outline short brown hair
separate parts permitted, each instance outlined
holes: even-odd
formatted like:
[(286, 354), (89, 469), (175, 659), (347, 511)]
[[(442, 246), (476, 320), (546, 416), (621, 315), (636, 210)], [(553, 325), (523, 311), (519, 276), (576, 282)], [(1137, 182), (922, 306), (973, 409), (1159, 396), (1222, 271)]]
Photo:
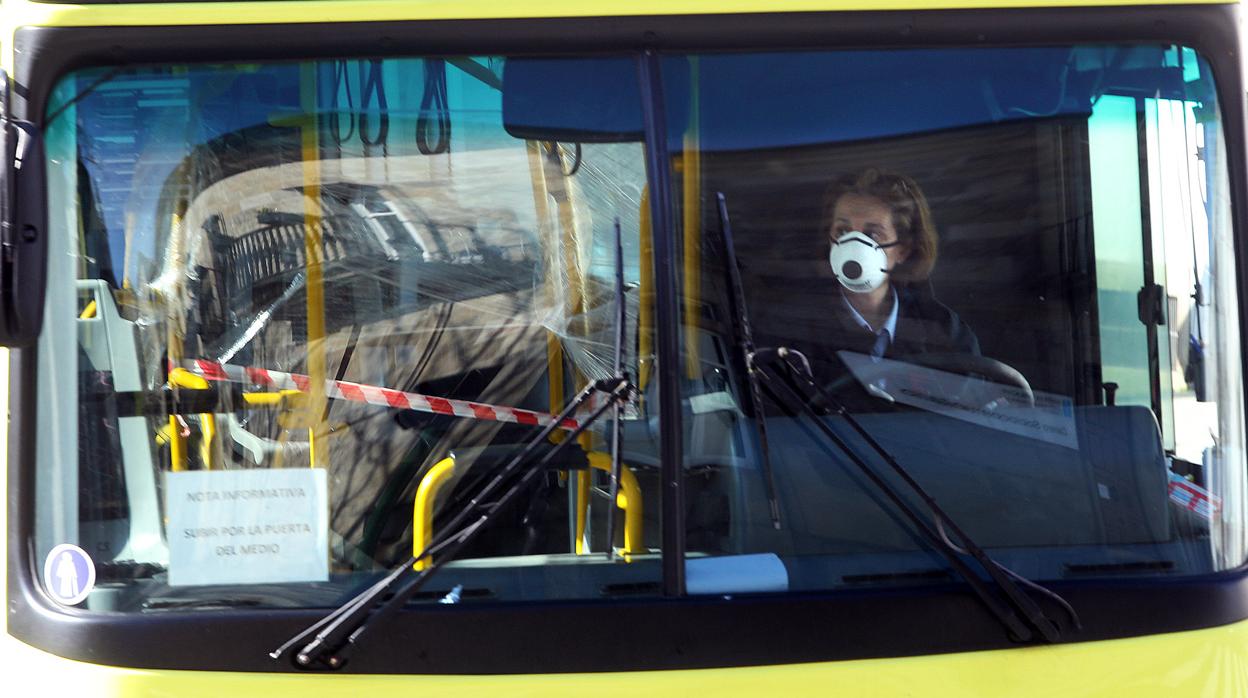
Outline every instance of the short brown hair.
[(822, 229), (828, 228), (838, 202), (847, 194), (857, 194), (875, 198), (885, 203), (892, 212), (892, 221), (900, 242), (908, 244), (910, 249), (909, 257), (890, 274), (894, 280), (900, 282), (913, 282), (925, 280), (931, 272), (937, 258), (938, 237), (926, 199), (916, 182), (906, 175), (875, 168), (868, 168), (855, 173), (838, 177), (828, 187), (824, 195)]

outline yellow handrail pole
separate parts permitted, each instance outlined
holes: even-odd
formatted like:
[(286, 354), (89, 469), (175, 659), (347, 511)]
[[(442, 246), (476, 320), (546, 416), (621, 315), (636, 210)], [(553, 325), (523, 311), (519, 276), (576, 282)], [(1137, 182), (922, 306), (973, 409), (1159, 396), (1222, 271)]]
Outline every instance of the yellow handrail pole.
[(95, 317), (97, 313), (97, 302), (93, 299), (86, 305), (79, 315), (79, 319), (91, 319)]
[[(212, 469), (213, 465), (212, 451), (216, 433), (214, 415), (210, 413), (198, 414), (200, 421), (202, 437), (200, 446), (201, 459), (206, 469)], [(169, 372), (168, 381), (172, 386), (197, 390), (209, 390), (208, 380), (181, 367), (175, 367)], [(181, 436), (175, 430), (175, 438), (170, 440), (171, 448), (181, 440)], [(179, 455), (184, 459), (184, 444), (178, 443)], [(171, 420), (171, 429), (177, 430), (176, 415)], [(175, 470), (183, 469), (175, 467)]]
[(168, 424), (164, 424), (157, 429), (154, 435), (154, 442), (158, 446), (162, 446), (170, 443), (170, 427)]
[[(574, 186), (570, 178), (562, 174), (558, 153), (558, 145), (551, 142), (549, 151), (543, 159), (543, 175), (550, 194), (555, 201), (561, 243), (558, 247), (567, 279), (567, 294), (564, 309), (568, 318), (583, 315), (585, 304), (583, 279), (579, 251), (579, 231), (573, 206)], [(584, 450), (591, 450), (593, 435), (587, 431), (578, 439)], [(574, 376), (574, 388), (579, 391), (587, 381), (577, 370)], [(553, 410), (562, 409), (562, 400)], [(578, 483), (578, 487), (588, 487), (587, 482), (584, 486)]]
[(171, 467), (172, 471), (179, 472), (186, 470), (185, 438), (182, 434), (177, 415), (170, 415), (168, 424)]
[[(183, 319), (168, 312), (171, 304), (180, 310), (182, 297), (180, 281), (158, 299), (166, 310), (166, 348), (169, 365), (179, 366), (182, 360), (184, 335), (182, 323)], [(171, 469), (176, 472), (186, 471), (186, 438), (179, 423), (179, 415), (169, 415)], [(179, 201), (176, 210), (172, 215), (170, 224), (172, 258), (179, 261), (182, 257), (183, 247), (183, 219), (187, 206), (185, 201)]]
[(576, 483), (576, 512), (575, 535), (575, 553), (579, 556), (588, 552), (585, 548), (585, 536), (588, 520), (588, 514), (592, 480), (591, 473), (587, 471), (577, 471), (575, 475)]
[(701, 159), (699, 129), (698, 57), (690, 57), (690, 109), (688, 125), (683, 137), (682, 173), (683, 177), (683, 231), (684, 293), (685, 363), (686, 377), (692, 379), (697, 378), (700, 371), (700, 347), (699, 342), (701, 279)]
[(320, 191), (320, 157), (316, 108), (316, 63), (303, 63), (300, 72), (300, 95), (302, 118), (300, 125), (302, 158), (305, 258), (306, 262), (307, 371), (309, 378), (309, 395), (306, 416), (309, 433), (310, 467), (325, 467), (326, 447), (321, 442), (324, 435), (327, 372), (325, 352), (325, 328)]
[[(620, 487), (615, 505), (625, 513), (624, 537), (623, 553), (628, 554), (642, 551), (644, 527), (643, 504), (640, 486), (632, 470), (626, 466), (620, 469)], [(612, 466), (610, 454), (600, 451), (592, 451), (587, 454), (590, 467), (594, 469), (611, 472)], [(614, 541), (609, 541), (607, 545), (613, 545)]]
[(652, 354), (654, 350), (653, 344), (654, 290), (653, 245), (648, 186), (642, 188), (639, 213), (639, 298), (638, 343), (638, 388), (643, 400), (653, 366)]
[[(438, 462), (428, 471), (419, 484), (414, 503), (413, 518), (413, 557), (419, 556), (431, 543), (433, 532), (433, 510), (436, 498), (441, 489), (454, 474), (455, 461), (454, 457), (447, 457)], [(414, 564), (414, 569), (418, 571), (423, 569), (433, 561), (431, 555), (417, 560)]]
[[(580, 315), (584, 309), (584, 291), (579, 254), (579, 235), (573, 203), (572, 182), (560, 172), (556, 172), (554, 177), (547, 177), (547, 184), (550, 192), (555, 201), (561, 238), (560, 252), (568, 282), (568, 292), (566, 310), (570, 316)], [(559, 168), (557, 144), (551, 144), (552, 149), (547, 157), (546, 168)], [(553, 179), (554, 186), (550, 186)]]
[[(541, 146), (538, 142), (530, 140), (526, 144), (528, 155), (538, 233), (545, 253), (544, 265), (547, 270), (555, 269), (558, 246), (550, 226), (549, 193), (547, 188)], [(556, 413), (563, 408), (564, 401), (564, 382), (562, 345), (558, 336), (553, 330), (547, 329), (548, 393), (551, 413)], [(547, 276), (545, 287), (547, 303), (553, 307), (558, 300), (556, 281), (552, 274)], [(563, 435), (562, 431), (550, 434), (552, 442), (558, 443)]]
[[(558, 247), (567, 279), (567, 295), (564, 309), (568, 317), (583, 315), (585, 299), (579, 252), (579, 235), (573, 203), (573, 182), (559, 170), (558, 145), (551, 142), (547, 155), (543, 159), (543, 176), (551, 196), (555, 199), (561, 243)], [(583, 552), (584, 542), (584, 532), (587, 525), (586, 515), (591, 485), (590, 473), (576, 473), (577, 518), (575, 525), (575, 551), (579, 554)], [(578, 439), (583, 450), (590, 451), (593, 446), (593, 433), (586, 431)], [(586, 382), (584, 377), (576, 370), (574, 378), (576, 390), (580, 390)], [(552, 412), (562, 408), (562, 399), (557, 406), (552, 406)], [(556, 444), (563, 438), (561, 434), (555, 438)]]

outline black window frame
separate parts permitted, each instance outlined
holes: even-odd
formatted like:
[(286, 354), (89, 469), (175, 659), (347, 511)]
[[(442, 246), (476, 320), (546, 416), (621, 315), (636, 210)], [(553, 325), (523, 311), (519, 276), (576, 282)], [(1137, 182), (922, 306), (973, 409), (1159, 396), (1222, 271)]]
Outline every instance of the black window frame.
[[(1194, 48), (1209, 61), (1215, 74), (1228, 151), (1236, 255), (1247, 227), (1244, 102), (1238, 10), (1229, 4), (1178, 7), (842, 12), (692, 16), (141, 27), (22, 27), (15, 34), (14, 116), (40, 122), (54, 83), (72, 70), (100, 65), (317, 59), (472, 53), (478, 55), (631, 54), (645, 67), (665, 53), (787, 49), (1006, 47), (1085, 43), (1175, 43)], [(344, 672), (399, 674), (502, 674), (707, 668), (933, 654), (1018, 646), (962, 585), (724, 598), (683, 596), (682, 527), (669, 525), (681, 512), (680, 497), (664, 488), (665, 598), (425, 606), (406, 609), (371, 636)], [(8, 540), (9, 633), (29, 644), (66, 658), (135, 668), (287, 672), (293, 665), (269, 660), (267, 652), (323, 614), (324, 610), (243, 609), (143, 614), (95, 613), (55, 606), (38, 587), (33, 547), (35, 516), (35, 439), (17, 437), (36, 429), (36, 348), (11, 350)], [(1247, 566), (1202, 577), (1101, 579), (1050, 583), (1080, 612), (1085, 629), (1068, 637), (1071, 642), (1135, 636), (1217, 626), (1248, 619)], [(678, 413), (679, 311), (672, 256), (656, 253), (656, 283), (671, 290), (658, 295), (659, 379), (666, 414)], [(679, 422), (664, 420), (662, 449), (668, 483), (679, 485)], [(654, 218), (675, 230), (671, 206), (653, 196)], [(1243, 289), (1248, 288), (1248, 265), (1239, 265), (1241, 342), (1245, 344)], [(647, 167), (652, 185), (662, 161), (656, 153)]]

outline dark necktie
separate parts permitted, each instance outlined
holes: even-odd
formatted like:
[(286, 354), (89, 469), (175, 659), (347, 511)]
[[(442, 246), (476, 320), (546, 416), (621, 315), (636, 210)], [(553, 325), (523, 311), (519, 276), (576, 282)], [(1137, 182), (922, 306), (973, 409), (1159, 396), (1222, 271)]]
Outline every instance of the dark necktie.
[(881, 329), (876, 335), (875, 341), (871, 350), (871, 357), (878, 359), (883, 357), (890, 343), (890, 337), (887, 330)]

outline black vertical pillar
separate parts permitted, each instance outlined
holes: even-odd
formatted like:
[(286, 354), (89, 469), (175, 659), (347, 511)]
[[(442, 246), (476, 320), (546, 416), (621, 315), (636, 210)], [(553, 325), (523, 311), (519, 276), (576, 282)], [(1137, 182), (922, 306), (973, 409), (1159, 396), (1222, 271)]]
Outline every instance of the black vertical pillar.
[(660, 60), (654, 51), (648, 50), (638, 60), (645, 133), (647, 177), (650, 189), (656, 307), (656, 344), (661, 428), (660, 433), (663, 589), (666, 596), (683, 596), (685, 592), (685, 530), (682, 453), (682, 430), (679, 368), (681, 364), (678, 325), (679, 307), (677, 246), (672, 225), (671, 174)]

